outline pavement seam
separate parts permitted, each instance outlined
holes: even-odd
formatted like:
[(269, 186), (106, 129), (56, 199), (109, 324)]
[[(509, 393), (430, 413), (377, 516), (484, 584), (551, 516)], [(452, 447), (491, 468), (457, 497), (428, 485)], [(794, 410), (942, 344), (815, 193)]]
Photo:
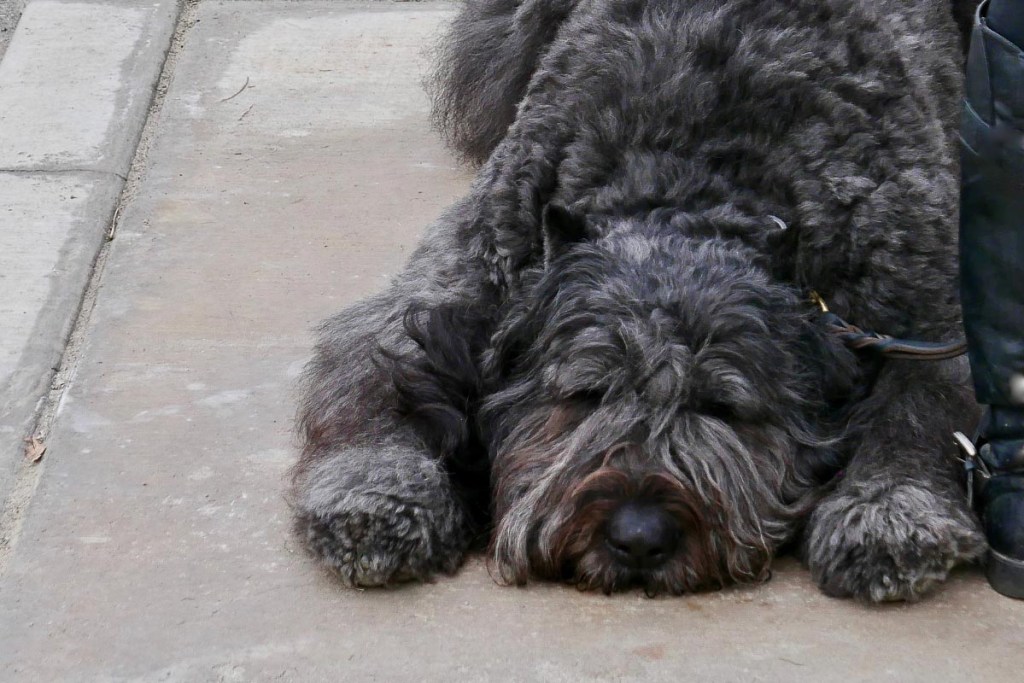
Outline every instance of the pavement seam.
[(30, 176), (37, 175), (44, 175), (48, 176), (65, 174), (76, 175), (88, 175), (113, 176), (118, 178), (123, 181), (127, 181), (127, 177), (124, 175), (115, 171), (99, 169), (73, 168), (43, 168), (39, 167), (29, 169), (0, 167), (0, 173)]
[[(48, 391), (37, 404), (35, 425), (29, 434), (46, 444), (51, 433), (67, 391), (73, 381), (89, 330), (89, 324), (102, 281), (105, 268), (124, 208), (132, 202), (144, 177), (155, 129), (158, 124), (168, 89), (189, 30), (196, 22), (197, 9), (201, 0), (183, 0), (176, 17), (174, 33), (160, 70), (160, 75), (153, 90), (145, 121), (127, 175), (95, 170), (81, 172), (115, 175), (123, 181), (105, 233), (108, 237), (94, 258), (88, 282), (75, 315), (71, 331)], [(22, 457), (17, 467), (14, 484), (0, 513), (0, 578), (4, 577), (17, 544), (26, 514), (45, 470), (45, 463), (56, 455), (48, 449), (42, 460), (33, 463)], [(40, 170), (0, 170), (0, 172), (23, 173), (52, 173)]]

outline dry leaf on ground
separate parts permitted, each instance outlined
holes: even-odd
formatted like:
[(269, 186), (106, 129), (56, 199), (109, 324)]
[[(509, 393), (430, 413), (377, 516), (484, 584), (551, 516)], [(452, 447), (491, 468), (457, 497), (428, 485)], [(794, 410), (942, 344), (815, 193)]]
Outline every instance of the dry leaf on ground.
[(35, 463), (41, 460), (46, 450), (46, 445), (38, 438), (34, 436), (26, 440), (25, 456), (30, 462)]

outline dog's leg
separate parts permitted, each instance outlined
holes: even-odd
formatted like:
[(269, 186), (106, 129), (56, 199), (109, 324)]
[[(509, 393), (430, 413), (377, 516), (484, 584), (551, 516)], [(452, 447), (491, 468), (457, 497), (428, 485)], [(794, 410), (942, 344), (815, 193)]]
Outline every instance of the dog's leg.
[(887, 361), (870, 396), (857, 406), (851, 425), (853, 456), (837, 487), (812, 514), (804, 542), (805, 557), (814, 578), (827, 594), (879, 601), (914, 600), (946, 576), (955, 565), (977, 559), (986, 548), (976, 520), (968, 508), (951, 435), (956, 430), (969, 430), (978, 417), (970, 389), (966, 363), (963, 358), (952, 361)]
[[(294, 471), (291, 495), (297, 533), (311, 552), (350, 585), (371, 586), (426, 579), (439, 572), (452, 572), (461, 564), (469, 539), (466, 513), (455, 494), (450, 475), (422, 430), (399, 410), (403, 400), (395, 385), (396, 359), (414, 363), (425, 353), (409, 336), (403, 319), (412, 304), (424, 307), (460, 301), (486, 306), (481, 269), (470, 256), (459, 228), (468, 221), (457, 218), (466, 205), (455, 207), (432, 231), (388, 291), (354, 305), (324, 324), (315, 356), (307, 367), (299, 427), (303, 443), (302, 456)], [(420, 376), (423, 385), (431, 385), (430, 375)], [(413, 385), (406, 392), (432, 389)]]
[(360, 446), (337, 444), (314, 455), (296, 478), (293, 496), (296, 531), (311, 553), (337, 574), (346, 584), (354, 586), (377, 586), (412, 580), (425, 580), (440, 572), (452, 573), (460, 564), (468, 543), (465, 514), (454, 496), (448, 476), (436, 459), (423, 452), (420, 447), (398, 437)]
[[(451, 447), (451, 431), (466, 429), (466, 401), (450, 385), (472, 375), (466, 338), (486, 339), (494, 322), (487, 317), (515, 285), (520, 271), (535, 260), (541, 245), (539, 211), (552, 193), (560, 150), (574, 130), (567, 121), (526, 110), (517, 126), (520, 138), (504, 141), (479, 174), (468, 196), (450, 209), (429, 231), (389, 291), (355, 305), (325, 324), (315, 357), (307, 368), (305, 397), (299, 418), (304, 452), (294, 472), (291, 496), (298, 531), (310, 550), (351, 585), (380, 585), (453, 571), (460, 564), (469, 541), (468, 516), (453, 487), (452, 475), (439, 463), (441, 441)], [(445, 308), (469, 311), (468, 321), (433, 319), (441, 328), (428, 331), (432, 345), (424, 346), (410, 336), (404, 319), (411, 307), (431, 318)], [(480, 480), (475, 454), (460, 453), (459, 459), (470, 480)], [(478, 498), (480, 491), (470, 491), (467, 498)]]

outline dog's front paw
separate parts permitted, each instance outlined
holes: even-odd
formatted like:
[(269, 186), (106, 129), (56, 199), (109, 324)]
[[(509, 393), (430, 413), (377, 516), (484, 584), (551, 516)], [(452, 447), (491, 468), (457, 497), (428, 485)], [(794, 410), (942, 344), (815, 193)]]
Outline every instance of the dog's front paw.
[(371, 471), (364, 470), (365, 464), (350, 457), (321, 462), (305, 474), (295, 496), (295, 530), (309, 551), (348, 585), (361, 587), (382, 586), (414, 580), (427, 580), (439, 573), (453, 573), (464, 559), (469, 537), (465, 512), (452, 494), (446, 476), (435, 463), (425, 460), (406, 459), (397, 469), (393, 459)]
[(842, 487), (824, 500), (812, 514), (805, 537), (804, 554), (814, 579), (826, 594), (836, 597), (853, 597), (878, 602), (918, 599), (938, 582), (943, 581), (954, 566), (978, 559), (987, 547), (977, 523), (963, 502), (947, 500), (928, 490), (912, 484), (895, 485), (878, 482), (865, 482)]
[(348, 585), (365, 587), (386, 585), (414, 580), (426, 580), (439, 572), (452, 573), (458, 568), (466, 550), (457, 509), (431, 510), (371, 494), (363, 494), (349, 499), (328, 516), (300, 514), (296, 517), (296, 528), (310, 552), (332, 570)]

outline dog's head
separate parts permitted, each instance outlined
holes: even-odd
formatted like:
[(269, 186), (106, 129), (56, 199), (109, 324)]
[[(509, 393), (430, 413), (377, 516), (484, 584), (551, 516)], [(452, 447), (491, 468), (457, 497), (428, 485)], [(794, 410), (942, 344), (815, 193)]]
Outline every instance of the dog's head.
[(599, 239), (573, 240), (587, 229), (565, 214), (548, 218), (547, 263), (521, 302), (504, 317), (485, 364), (491, 376), (500, 378), (481, 415), (491, 447), (495, 524), (491, 552), (501, 579), (522, 583), (529, 575), (573, 581), (581, 587), (610, 591), (639, 584), (649, 592), (677, 593), (766, 577), (772, 552), (791, 535), (814, 487), (813, 475), (803, 466), (818, 457), (824, 439), (814, 423), (833, 373), (825, 356), (842, 354), (814, 324), (809, 307), (795, 289), (774, 282), (737, 240), (689, 238), (648, 225), (610, 226)]

